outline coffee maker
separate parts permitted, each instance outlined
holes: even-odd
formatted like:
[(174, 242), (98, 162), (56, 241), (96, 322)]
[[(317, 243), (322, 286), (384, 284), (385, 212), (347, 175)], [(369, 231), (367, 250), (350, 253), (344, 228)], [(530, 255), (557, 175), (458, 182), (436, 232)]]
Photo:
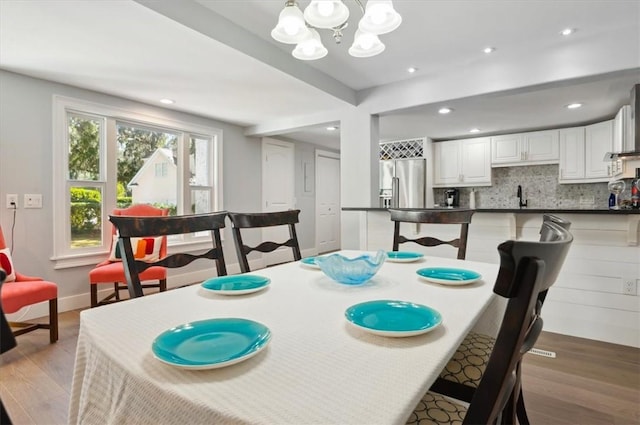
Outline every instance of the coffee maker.
[[(455, 207), (459, 207), (459, 193), (458, 189), (452, 188), (454, 189), (446, 189), (444, 193), (444, 205), (447, 206)], [(452, 203), (450, 204), (447, 200), (451, 198), (452, 198)]]

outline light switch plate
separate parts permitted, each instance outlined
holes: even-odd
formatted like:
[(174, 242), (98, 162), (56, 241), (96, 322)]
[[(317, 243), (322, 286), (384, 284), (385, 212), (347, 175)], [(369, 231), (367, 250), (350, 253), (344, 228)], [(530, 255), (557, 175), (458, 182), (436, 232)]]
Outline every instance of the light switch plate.
[(42, 208), (42, 194), (25, 194), (24, 197), (24, 208)]

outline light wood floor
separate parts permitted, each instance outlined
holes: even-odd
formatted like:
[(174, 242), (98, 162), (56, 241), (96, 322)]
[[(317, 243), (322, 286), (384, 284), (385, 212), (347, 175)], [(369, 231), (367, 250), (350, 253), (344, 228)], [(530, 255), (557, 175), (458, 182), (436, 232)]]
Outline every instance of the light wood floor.
[[(628, 347), (560, 335), (546, 332), (542, 334), (536, 348), (557, 352), (557, 358), (553, 359), (529, 354), (525, 356), (523, 381), (525, 402), (532, 424), (578, 424), (582, 425), (599, 424), (640, 424), (640, 350)], [(67, 424), (67, 414), (79, 320), (79, 311), (60, 313), (60, 340), (55, 344), (49, 344), (47, 331), (43, 330), (20, 336), (17, 347), (0, 357), (0, 395), (14, 424)]]

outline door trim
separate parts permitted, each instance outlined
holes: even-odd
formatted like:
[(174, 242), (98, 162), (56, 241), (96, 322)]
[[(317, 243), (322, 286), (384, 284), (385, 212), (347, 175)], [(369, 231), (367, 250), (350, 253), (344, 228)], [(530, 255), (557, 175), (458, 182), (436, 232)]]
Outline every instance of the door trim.
[[(289, 201), (289, 209), (296, 209), (295, 176), (295, 144), (268, 137), (263, 137), (261, 147), (261, 183), (262, 187), (261, 206), (260, 211), (264, 212), (268, 212), (269, 208), (266, 203), (268, 201), (265, 196), (267, 192), (265, 189), (267, 180), (265, 177), (267, 168), (265, 164), (266, 156), (265, 145), (275, 145), (290, 150), (291, 156), (291, 161), (289, 165), (291, 173), (290, 177), (291, 191)], [(287, 261), (291, 255), (290, 248), (280, 248), (270, 253), (262, 253), (262, 260), (265, 266), (279, 263)], [(261, 240), (265, 241), (265, 233), (267, 229), (263, 228), (261, 232)]]
[[(315, 246), (316, 252), (319, 252), (319, 242), (320, 226), (319, 219), (320, 213), (319, 209), (318, 194), (317, 185), (319, 180), (318, 167), (318, 157), (325, 157), (338, 160), (339, 162), (341, 159), (340, 154), (335, 152), (327, 151), (316, 149), (315, 152), (315, 180), (316, 184), (315, 197), (316, 202), (315, 221), (316, 225), (315, 232)], [(340, 240), (340, 246), (341, 244), (342, 234), (339, 234)], [(339, 216), (341, 222), (341, 210)]]

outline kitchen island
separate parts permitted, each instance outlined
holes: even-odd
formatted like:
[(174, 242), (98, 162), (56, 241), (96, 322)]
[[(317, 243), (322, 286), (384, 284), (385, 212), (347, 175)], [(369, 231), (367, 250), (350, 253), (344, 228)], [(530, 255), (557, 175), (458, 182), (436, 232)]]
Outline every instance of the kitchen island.
[[(538, 239), (543, 213), (553, 214), (571, 222), (571, 231), (575, 238), (561, 273), (546, 301), (544, 310), (545, 330), (570, 335), (626, 345), (640, 347), (640, 298), (638, 294), (638, 285), (640, 278), (640, 253), (639, 238), (640, 210), (572, 209), (485, 209), (476, 209), (469, 230), (467, 256), (468, 260), (499, 263), (497, 245), (508, 239)], [(360, 227), (359, 248), (368, 250), (391, 249), (393, 234), (393, 223), (386, 208), (345, 207), (342, 214), (346, 222), (358, 222)], [(409, 228), (405, 232), (416, 236), (430, 234), (442, 239), (455, 239), (459, 234), (459, 227), (450, 225), (406, 224)], [(455, 250), (448, 246), (428, 248), (413, 244), (404, 244), (401, 249), (423, 252), (429, 255), (455, 258)], [(623, 283), (632, 281), (631, 290)]]

